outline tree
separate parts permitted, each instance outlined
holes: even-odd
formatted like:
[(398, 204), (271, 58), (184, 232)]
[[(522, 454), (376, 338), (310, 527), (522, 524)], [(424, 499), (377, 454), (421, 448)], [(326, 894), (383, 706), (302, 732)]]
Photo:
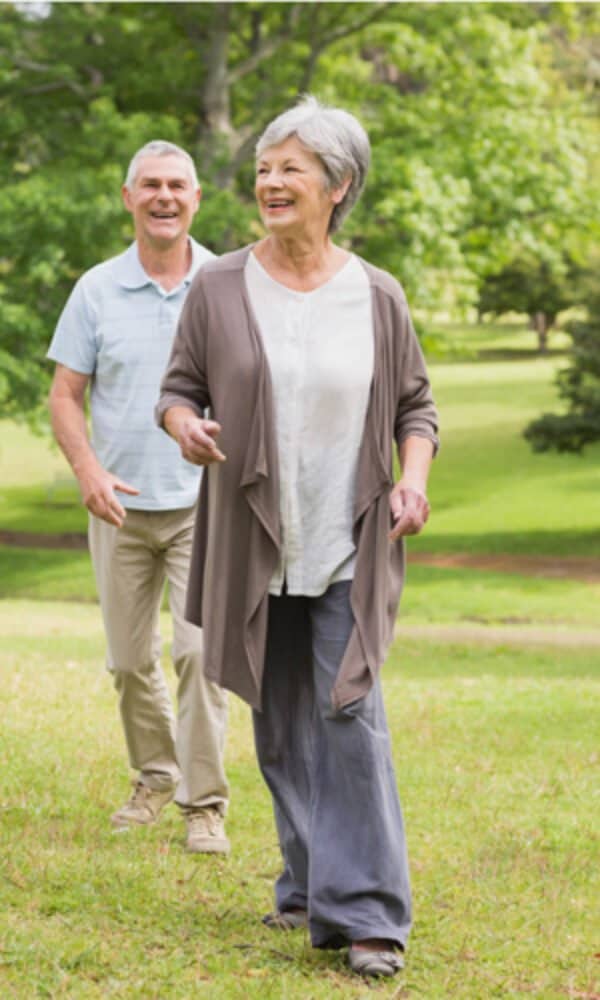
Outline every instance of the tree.
[[(386, 4), (355, 4), (346, 9), (332, 5), (242, 3), (174, 4), (56, 3), (36, 18), (17, 5), (5, 5), (0, 14), (0, 113), (3, 123), (0, 146), (0, 415), (34, 414), (45, 398), (49, 376), (44, 354), (61, 306), (78, 275), (98, 260), (120, 250), (132, 234), (118, 199), (123, 169), (135, 149), (157, 135), (188, 147), (195, 155), (203, 177), (206, 199), (194, 234), (220, 252), (258, 235), (248, 171), (254, 141), (268, 120), (309, 86), (321, 54), (332, 44), (362, 30), (385, 12)], [(240, 198), (233, 181), (241, 174), (246, 195)]]
[(527, 314), (538, 338), (538, 350), (542, 353), (547, 352), (548, 334), (560, 312), (578, 301), (577, 275), (573, 262), (559, 256), (557, 260), (542, 260), (532, 255), (523, 254), (507, 264), (500, 272), (488, 275), (484, 278), (480, 292), (478, 306), (480, 314), (490, 313), (497, 315), (513, 311)]
[(54, 3), (34, 16), (6, 3), (0, 13), (0, 415), (30, 413), (43, 401), (49, 376), (44, 355), (57, 315), (77, 275), (98, 260), (122, 249), (132, 232), (117, 195), (124, 167), (137, 146), (160, 135), (192, 150), (200, 168), (205, 197), (193, 234), (219, 253), (262, 234), (253, 203), (253, 144), (267, 122), (308, 89), (359, 114), (372, 137), (373, 165), (365, 194), (340, 235), (344, 243), (397, 275), (420, 310), (451, 310), (475, 302), (482, 277), (501, 270), (518, 250), (547, 257), (560, 245), (572, 254), (582, 242), (589, 214), (580, 209), (588, 191), (589, 143), (580, 134), (577, 114), (588, 84), (569, 55), (557, 67), (547, 54), (556, 50), (552, 5), (447, 4), (395, 3), (137, 3)]
[(540, 452), (552, 449), (562, 452), (580, 452), (588, 445), (600, 441), (600, 286), (597, 275), (593, 276), (594, 285), (588, 298), (588, 319), (571, 323), (569, 329), (573, 342), (569, 365), (558, 372), (557, 381), (560, 398), (568, 404), (564, 414), (545, 414), (528, 425), (524, 433), (534, 450)]

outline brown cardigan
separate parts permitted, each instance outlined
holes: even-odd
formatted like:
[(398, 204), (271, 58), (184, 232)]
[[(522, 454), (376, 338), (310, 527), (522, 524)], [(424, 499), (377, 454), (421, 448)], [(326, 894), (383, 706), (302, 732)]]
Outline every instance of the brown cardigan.
[[(222, 428), (218, 443), (228, 460), (208, 466), (203, 477), (194, 539), (185, 617), (204, 629), (206, 675), (260, 710), (268, 609), (268, 586), (278, 563), (280, 541), (278, 468), (271, 379), (265, 352), (246, 288), (244, 269), (250, 246), (205, 264), (194, 280), (184, 306), (156, 412), (159, 425), (170, 406), (187, 405), (200, 415), (207, 406)], [(424, 363), (401, 286), (388, 274), (362, 261), (370, 281), (374, 327), (374, 370), (358, 463), (353, 528), (357, 557), (350, 597), (355, 624), (331, 695), (335, 710), (365, 695), (384, 660), (392, 635), (404, 577), (404, 542), (389, 543), (391, 520), (388, 495), (393, 484), (393, 444), (413, 434), (431, 439), (437, 449), (437, 416)], [(296, 656), (311, 655), (308, 644)]]

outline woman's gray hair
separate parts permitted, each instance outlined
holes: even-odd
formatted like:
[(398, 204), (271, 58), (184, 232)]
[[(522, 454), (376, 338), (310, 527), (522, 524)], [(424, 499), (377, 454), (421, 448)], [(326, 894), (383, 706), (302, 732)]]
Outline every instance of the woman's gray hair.
[(342, 201), (334, 207), (329, 224), (329, 232), (335, 232), (356, 202), (364, 186), (370, 162), (370, 143), (364, 128), (354, 116), (341, 108), (325, 106), (314, 97), (309, 95), (302, 99), (297, 105), (278, 116), (265, 129), (256, 145), (256, 158), (260, 157), (264, 151), (295, 135), (304, 146), (322, 161), (328, 189), (339, 188), (349, 176), (351, 183)]
[(186, 161), (193, 184), (195, 188), (200, 187), (194, 162), (191, 156), (182, 148), (170, 142), (162, 140), (154, 140), (149, 142), (139, 149), (134, 155), (129, 165), (124, 183), (124, 187), (131, 188), (135, 182), (140, 161), (146, 157), (155, 156), (176, 156)]

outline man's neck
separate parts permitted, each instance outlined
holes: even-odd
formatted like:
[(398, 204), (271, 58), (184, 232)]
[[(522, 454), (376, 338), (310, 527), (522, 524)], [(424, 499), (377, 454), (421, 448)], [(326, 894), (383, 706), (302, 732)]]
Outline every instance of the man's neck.
[(165, 291), (169, 291), (178, 286), (189, 272), (192, 262), (192, 250), (188, 236), (175, 244), (163, 247), (151, 245), (144, 241), (138, 241), (138, 251), (140, 262), (147, 275), (158, 283)]

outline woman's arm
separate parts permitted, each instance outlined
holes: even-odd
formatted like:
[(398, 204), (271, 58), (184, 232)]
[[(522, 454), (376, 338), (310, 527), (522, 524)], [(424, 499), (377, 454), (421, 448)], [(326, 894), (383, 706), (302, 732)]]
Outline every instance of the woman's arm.
[(429, 438), (412, 435), (403, 439), (399, 447), (399, 456), (402, 472), (402, 477), (392, 490), (390, 496), (390, 507), (394, 521), (389, 540), (394, 541), (403, 536), (417, 534), (422, 530), (428, 518), (430, 509), (426, 494), (428, 475), (434, 452), (434, 442)]
[(221, 452), (216, 443), (216, 438), (221, 429), (220, 425), (214, 421), (200, 418), (191, 407), (176, 405), (167, 409), (162, 416), (163, 427), (179, 444), (183, 458), (194, 464), (205, 465), (226, 460), (226, 456)]

